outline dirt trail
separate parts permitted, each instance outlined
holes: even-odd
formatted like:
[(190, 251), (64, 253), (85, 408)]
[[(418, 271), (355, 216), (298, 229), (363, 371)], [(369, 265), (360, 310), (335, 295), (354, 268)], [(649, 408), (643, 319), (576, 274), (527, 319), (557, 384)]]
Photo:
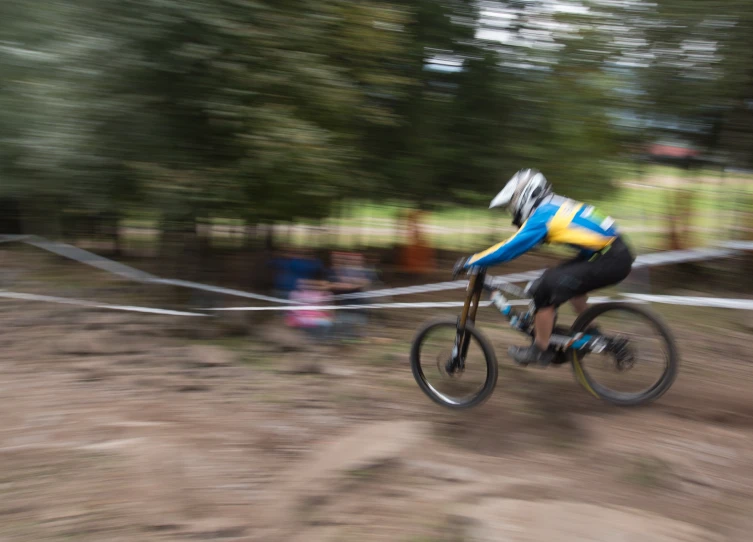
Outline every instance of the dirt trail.
[(314, 347), (298, 339), (243, 338), (199, 342), (189, 328), (178, 338), (176, 322), (168, 317), (109, 313), (3, 300), (0, 304), (0, 357), (0, 457), (4, 466), (0, 480), (0, 540), (106, 540), (435, 541), (740, 541), (749, 540), (753, 514), (753, 402), (750, 397), (753, 369), (748, 359), (749, 335), (720, 311), (665, 312), (682, 343), (683, 367), (676, 385), (658, 404), (648, 408), (622, 410), (598, 403), (578, 387), (566, 367), (544, 371), (513, 369), (503, 353), (511, 335), (485, 316), (481, 326), (494, 340), (502, 366), (498, 387), (490, 402), (475, 410), (457, 414), (438, 408), (414, 384), (407, 362), (408, 344), (418, 321), (431, 313), (384, 313), (379, 322), (391, 324), (374, 330), (375, 341), (347, 347)]

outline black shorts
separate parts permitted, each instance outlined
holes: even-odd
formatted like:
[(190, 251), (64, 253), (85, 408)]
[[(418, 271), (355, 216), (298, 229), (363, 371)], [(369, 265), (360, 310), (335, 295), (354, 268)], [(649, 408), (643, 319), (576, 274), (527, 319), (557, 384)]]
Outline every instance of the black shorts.
[(635, 258), (626, 243), (618, 236), (608, 248), (592, 256), (580, 255), (553, 268), (546, 270), (540, 278), (533, 284), (531, 289), (534, 302), (537, 308), (549, 307), (557, 307), (574, 297), (621, 282), (629, 275)]

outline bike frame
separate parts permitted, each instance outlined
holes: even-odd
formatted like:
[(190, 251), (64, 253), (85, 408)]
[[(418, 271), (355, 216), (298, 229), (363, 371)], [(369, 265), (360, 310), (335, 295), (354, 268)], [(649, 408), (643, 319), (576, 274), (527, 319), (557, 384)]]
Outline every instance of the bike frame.
[[(482, 292), (486, 289), (508, 293), (517, 297), (526, 298), (526, 291), (509, 283), (493, 280), (487, 283), (487, 273), (485, 268), (472, 268), (469, 273), (466, 299), (461, 313), (457, 322), (457, 332), (452, 356), (447, 368), (451, 373), (457, 370), (463, 370), (471, 339), (470, 334), (466, 332), (468, 322), (475, 324), (476, 317)], [(573, 335), (567, 335), (551, 334), (550, 343), (558, 351), (577, 350), (592, 352), (600, 352), (607, 347), (610, 338), (604, 337), (597, 337), (583, 333), (577, 333)], [(506, 303), (500, 310), (510, 323), (513, 328), (529, 336), (533, 336), (530, 311), (520, 315), (514, 312), (510, 304)]]

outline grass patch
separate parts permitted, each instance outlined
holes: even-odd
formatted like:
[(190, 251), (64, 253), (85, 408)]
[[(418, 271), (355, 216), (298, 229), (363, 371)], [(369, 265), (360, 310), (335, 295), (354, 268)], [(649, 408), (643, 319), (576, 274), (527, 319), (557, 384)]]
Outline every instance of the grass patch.
[(371, 468), (361, 468), (359, 469), (354, 469), (346, 472), (346, 476), (352, 479), (363, 481), (369, 480), (374, 478), (376, 474), (377, 469)]
[(281, 354), (274, 352), (270, 352), (269, 344), (252, 341), (247, 337), (220, 337), (222, 338), (204, 339), (187, 339), (190, 344), (211, 346), (227, 350), (233, 353), (237, 363), (262, 370), (270, 371), (278, 367)]
[(272, 371), (278, 368), (279, 365), (278, 360), (266, 353), (256, 352), (247, 352), (243, 351), (238, 358), (240, 363), (253, 368), (268, 371)]
[(382, 352), (375, 356), (371, 360), (371, 364), (373, 365), (385, 367), (395, 365), (399, 359), (397, 355), (393, 353), (387, 352)]
[[(732, 220), (728, 213), (735, 211), (751, 211), (753, 207), (751, 175), (725, 173), (712, 169), (689, 172), (665, 166), (645, 166), (639, 173), (633, 165), (621, 169), (614, 188), (605, 195), (590, 202), (615, 218), (624, 230), (639, 228), (661, 228), (659, 234), (632, 232), (636, 246), (641, 250), (655, 250), (666, 226), (664, 218), (677, 187), (694, 192), (692, 225), (723, 232), (731, 226)], [(302, 221), (297, 225), (321, 228), (347, 228), (347, 231), (312, 234), (297, 230), (288, 239), (297, 246), (353, 248), (361, 246), (390, 247), (400, 240), (401, 218), (406, 207), (402, 201), (384, 201), (377, 203), (366, 200), (351, 200), (345, 209), (323, 221)], [(437, 249), (471, 251), (484, 248), (512, 234), (509, 217), (500, 211), (486, 209), (487, 198), (480, 197), (478, 205), (446, 205), (424, 215), (425, 235)], [(154, 229), (159, 225), (154, 213), (136, 212), (122, 222), (125, 227)], [(152, 233), (131, 231), (125, 238), (128, 248), (145, 248), (156, 243), (157, 237)], [(212, 245), (223, 248), (241, 248), (243, 235), (231, 235), (226, 232), (214, 235)], [(239, 219), (216, 217), (211, 220), (212, 224), (222, 228), (243, 226)], [(708, 242), (707, 236), (700, 236), (699, 242)], [(674, 181), (675, 186), (667, 186), (667, 180)]]
[(387, 345), (382, 345), (377, 348), (373, 348), (372, 352), (368, 359), (369, 364), (380, 367), (387, 367), (401, 365), (407, 365), (407, 358), (411, 347), (410, 343), (394, 343)]

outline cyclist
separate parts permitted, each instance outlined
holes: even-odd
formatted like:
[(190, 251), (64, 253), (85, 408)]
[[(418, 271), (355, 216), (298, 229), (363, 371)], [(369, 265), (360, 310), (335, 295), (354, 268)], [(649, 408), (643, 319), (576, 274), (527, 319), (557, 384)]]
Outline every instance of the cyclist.
[(543, 243), (565, 244), (580, 250), (576, 257), (547, 270), (531, 286), (530, 291), (534, 304), (534, 342), (528, 347), (510, 347), (509, 354), (521, 366), (529, 365), (548, 366), (555, 354), (549, 348), (549, 342), (553, 329), (557, 307), (569, 300), (579, 315), (587, 307), (587, 294), (594, 290), (619, 283), (628, 276), (635, 258), (618, 231), (612, 218), (601, 215), (591, 206), (555, 194), (543, 174), (536, 169), (520, 169), (492, 201), (489, 208), (506, 208), (513, 216), (512, 224), (519, 229), (512, 237), (484, 251), (458, 261), (454, 273), (477, 266), (486, 267), (512, 260)]

